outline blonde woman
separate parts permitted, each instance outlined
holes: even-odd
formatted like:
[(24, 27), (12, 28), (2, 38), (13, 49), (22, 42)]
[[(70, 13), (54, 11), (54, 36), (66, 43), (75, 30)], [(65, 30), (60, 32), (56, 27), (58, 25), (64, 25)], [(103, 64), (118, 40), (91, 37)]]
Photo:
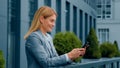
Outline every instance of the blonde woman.
[(69, 64), (71, 64), (73, 60), (79, 57), (84, 55), (85, 53), (85, 49), (83, 48), (76, 48), (74, 49), (70, 52), (59, 56), (56, 51), (53, 44), (52, 37), (46, 32), (51, 32), (54, 26), (55, 26), (56, 16), (57, 18), (57, 13), (52, 8), (45, 6), (43, 6), (37, 10), (35, 14), (30, 28), (26, 35), (25, 34), (24, 38), (26, 41), (25, 46), (27, 58), (28, 64), (28, 68), (43, 68), (56, 67), (63, 66)]

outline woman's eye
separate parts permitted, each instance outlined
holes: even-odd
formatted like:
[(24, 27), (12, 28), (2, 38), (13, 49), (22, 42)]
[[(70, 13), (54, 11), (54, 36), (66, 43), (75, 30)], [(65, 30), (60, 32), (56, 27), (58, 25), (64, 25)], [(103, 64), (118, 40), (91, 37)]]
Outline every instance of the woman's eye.
[(51, 22), (54, 22), (54, 20), (51, 20)]

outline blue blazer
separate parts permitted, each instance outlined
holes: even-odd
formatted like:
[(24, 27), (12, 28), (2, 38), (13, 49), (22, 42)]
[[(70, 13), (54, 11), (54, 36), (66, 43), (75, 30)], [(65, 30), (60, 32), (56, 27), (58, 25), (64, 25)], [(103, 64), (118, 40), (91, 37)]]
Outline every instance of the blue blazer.
[(47, 35), (50, 41), (49, 42), (48, 44), (45, 38), (41, 32), (41, 31), (38, 30), (38, 31), (31, 33), (27, 39), (26, 40), (25, 46), (27, 58), (28, 68), (43, 68), (56, 67), (63, 66), (71, 63), (71, 61), (66, 60), (66, 58), (65, 54), (58, 56), (58, 55), (54, 47), (52, 39), (50, 35), (48, 33)]

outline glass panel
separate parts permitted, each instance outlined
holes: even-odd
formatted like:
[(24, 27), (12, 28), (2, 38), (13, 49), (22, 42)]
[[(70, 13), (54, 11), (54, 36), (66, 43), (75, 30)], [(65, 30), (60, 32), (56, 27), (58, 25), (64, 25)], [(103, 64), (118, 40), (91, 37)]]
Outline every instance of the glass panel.
[(74, 32), (77, 36), (77, 10), (76, 6), (73, 6), (73, 25), (74, 23), (73, 30)]
[(112, 8), (108, 7), (106, 9), (106, 14), (111, 14), (111, 9)]
[(48, 6), (51, 6), (51, 0), (44, 0), (44, 4)]
[(66, 1), (66, 31), (70, 31), (70, 3)]
[(101, 18), (101, 16), (97, 16), (97, 18)]
[(109, 41), (109, 29), (107, 28), (103, 28), (105, 29), (98, 29), (98, 37), (100, 41), (100, 43), (106, 42)]
[(106, 4), (109, 5), (111, 4), (111, 0), (106, 0)]
[(100, 15), (102, 14), (101, 9), (102, 8), (97, 8), (97, 12), (99, 16)]
[(89, 14), (85, 13), (85, 39), (86, 39), (88, 32), (88, 15)]
[(89, 19), (90, 24), (90, 28), (89, 29), (93, 28), (92, 27), (92, 16), (90, 16)]
[(30, 5), (28, 6), (30, 6), (29, 11), (29, 19), (30, 17), (29, 25), (31, 25), (31, 21), (32, 21), (35, 13), (38, 7), (37, 4), (38, 6), (38, 1), (36, 0), (37, 1), (31, 0), (29, 2)]
[(80, 17), (79, 21), (80, 19), (79, 23), (80, 22), (79, 26), (80, 24), (80, 30), (79, 28), (80, 32), (79, 35), (80, 33), (80, 38), (82, 42), (83, 36), (83, 12), (84, 11), (80, 10), (80, 14), (79, 17), (80, 15), (79, 19)]
[(56, 11), (58, 15), (56, 22), (56, 33), (61, 31), (61, 0), (56, 0)]
[(97, 5), (97, 8), (101, 8), (102, 6), (101, 5)]
[(9, 0), (8, 4), (9, 2), (8, 7), (9, 7), (8, 10), (9, 10), (8, 13), (8, 20), (9, 20), (8, 24), (9, 28), (8, 33), (8, 48), (7, 59), (8, 57), (7, 61), (9, 62), (6, 62), (7, 66), (6, 64), (7, 67), (5, 68), (20, 68), (20, 1), (13, 0)]
[(106, 5), (106, 8), (110, 8), (112, 6), (110, 5)]

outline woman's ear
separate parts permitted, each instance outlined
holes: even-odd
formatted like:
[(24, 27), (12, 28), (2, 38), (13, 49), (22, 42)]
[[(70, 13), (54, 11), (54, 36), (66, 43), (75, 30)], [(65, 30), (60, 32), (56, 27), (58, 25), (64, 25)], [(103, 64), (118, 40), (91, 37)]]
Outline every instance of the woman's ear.
[(44, 17), (42, 16), (40, 16), (39, 20), (41, 24), (44, 22)]

